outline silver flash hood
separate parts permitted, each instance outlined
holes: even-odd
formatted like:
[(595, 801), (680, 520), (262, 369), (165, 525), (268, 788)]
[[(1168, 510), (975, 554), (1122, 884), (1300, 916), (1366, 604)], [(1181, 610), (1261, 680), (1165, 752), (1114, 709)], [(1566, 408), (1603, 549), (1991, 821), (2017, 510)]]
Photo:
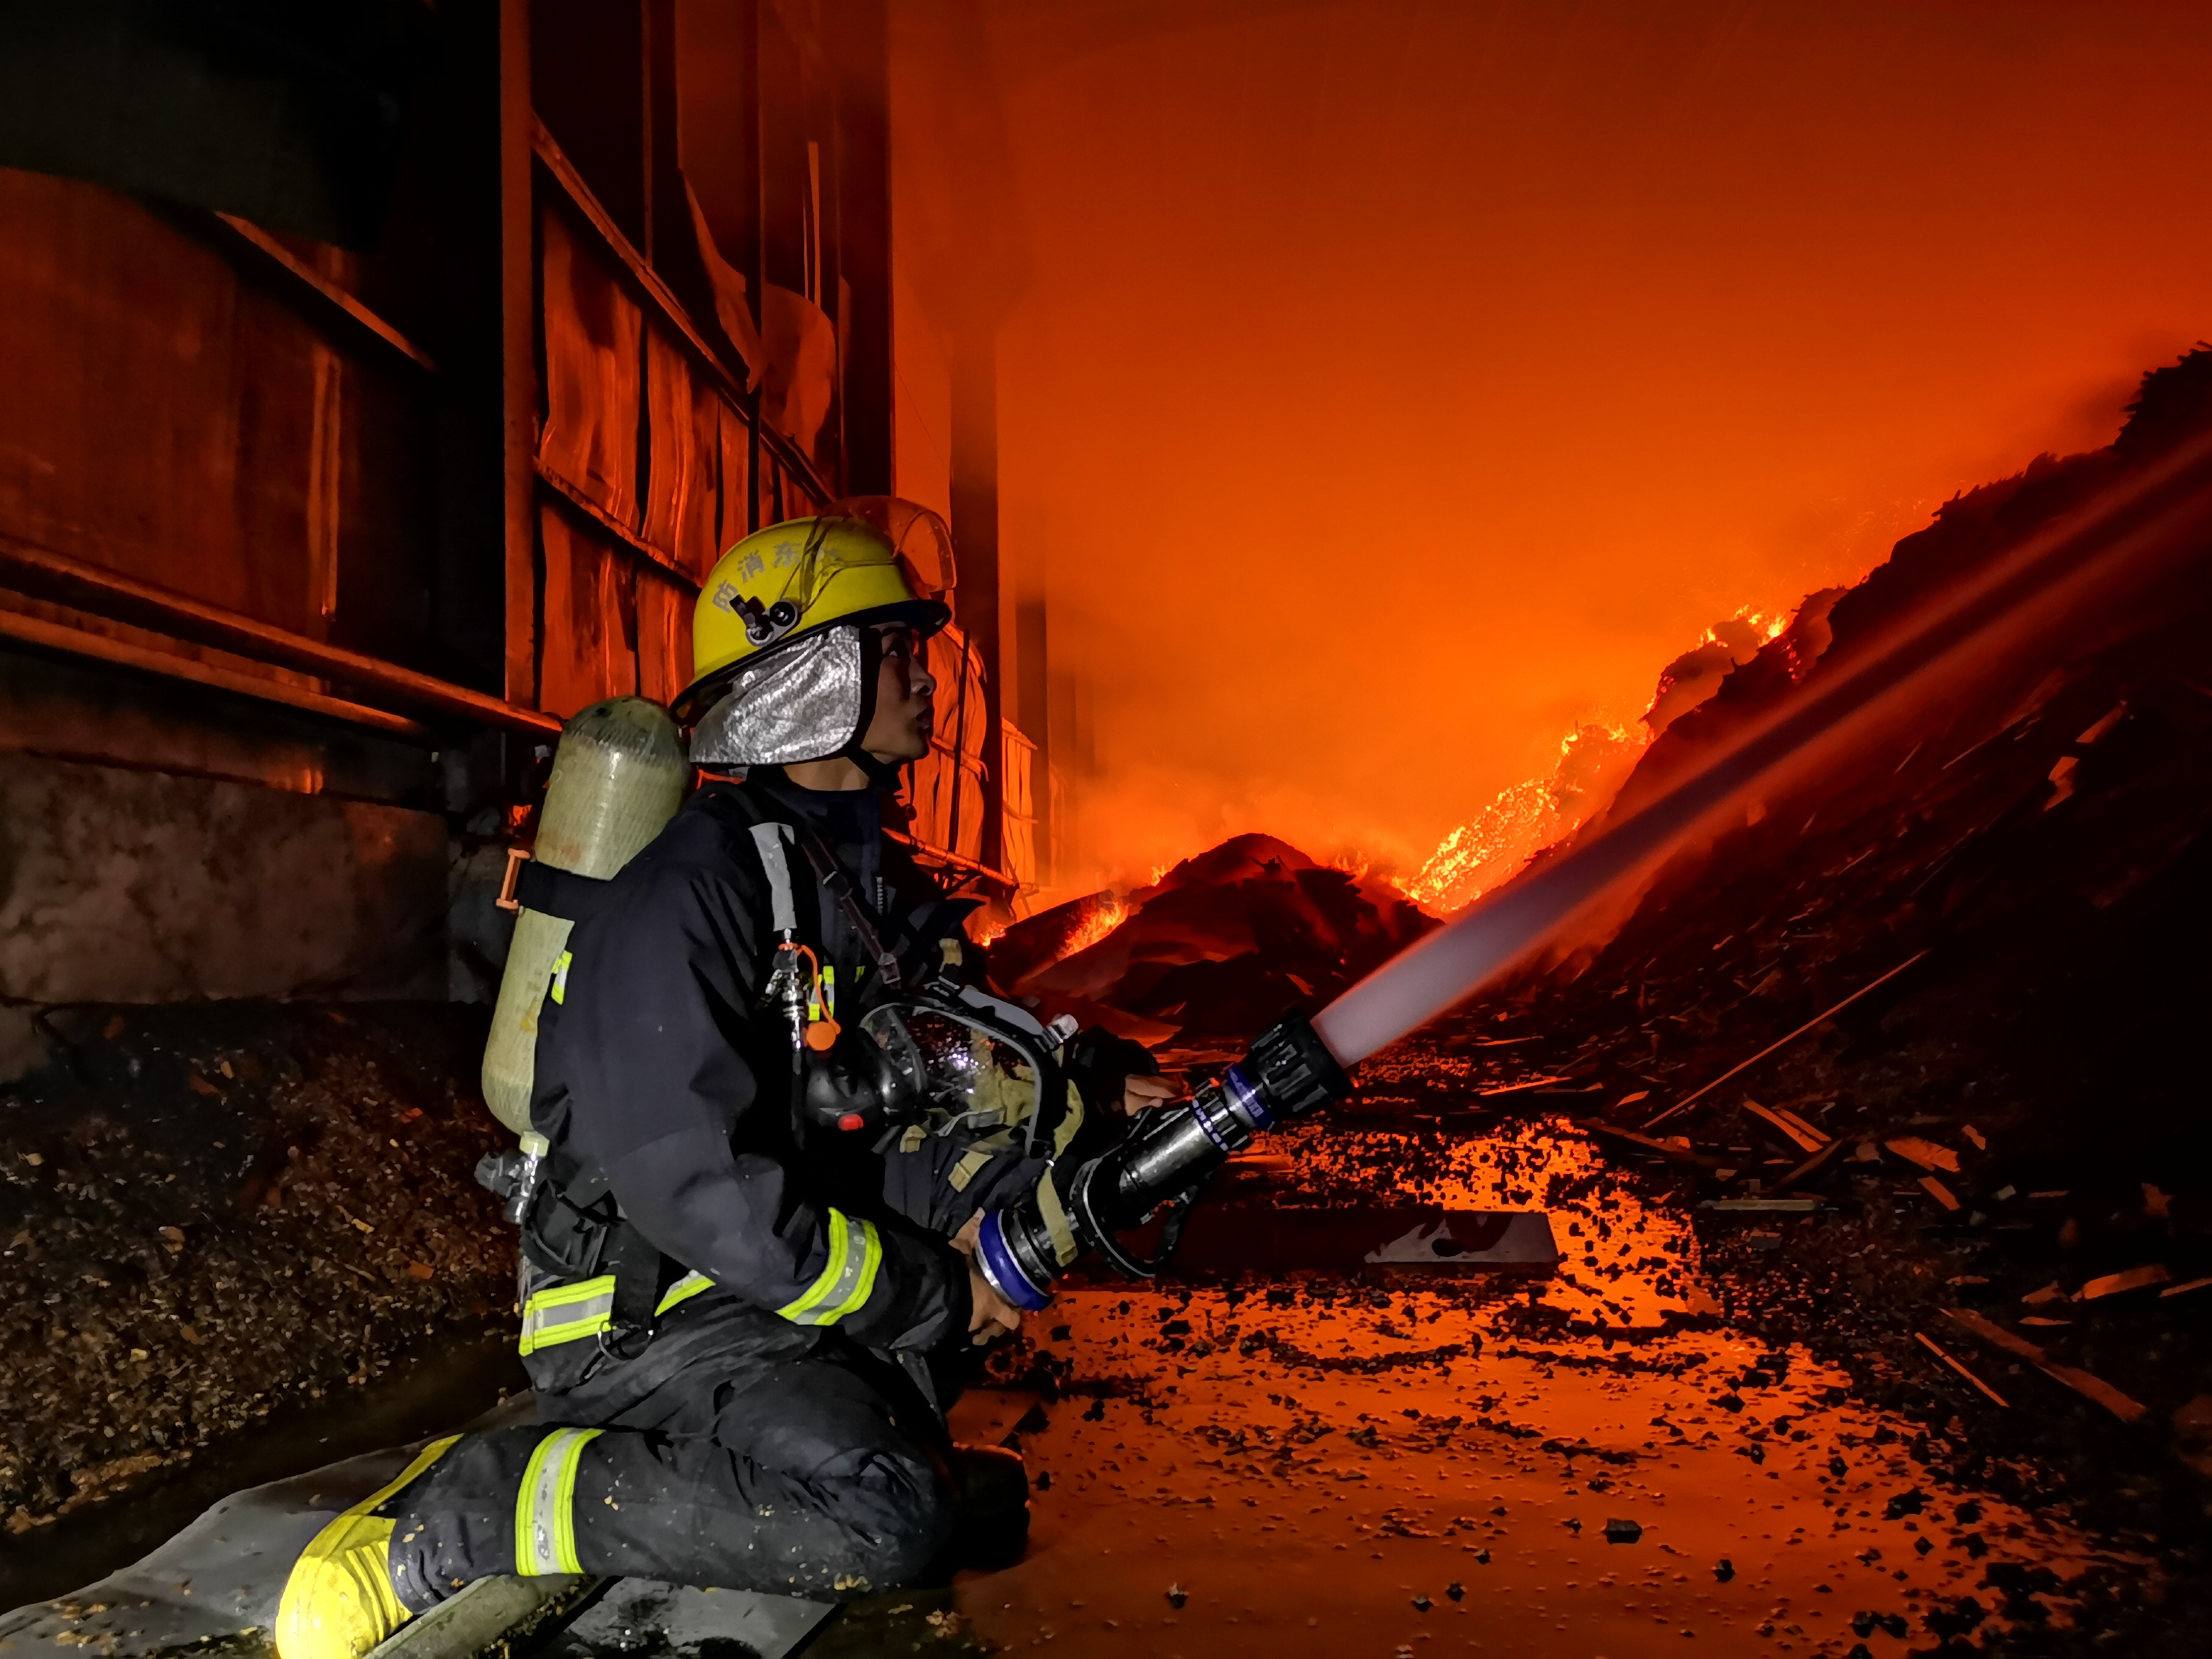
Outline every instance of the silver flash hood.
[(690, 759), (695, 765), (738, 767), (781, 765), (831, 757), (857, 739), (864, 710), (863, 649), (860, 627), (835, 624), (763, 654), (738, 675), (726, 695), (701, 718), (690, 740)]

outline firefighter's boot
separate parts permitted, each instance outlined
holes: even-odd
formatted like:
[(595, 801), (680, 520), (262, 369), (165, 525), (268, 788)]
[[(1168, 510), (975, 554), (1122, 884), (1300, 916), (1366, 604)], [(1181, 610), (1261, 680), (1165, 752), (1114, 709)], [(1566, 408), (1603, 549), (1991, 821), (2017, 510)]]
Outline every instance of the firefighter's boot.
[(1029, 1486), (1024, 1461), (1017, 1452), (1000, 1447), (955, 1446), (950, 1465), (957, 1491), (952, 1547), (957, 1567), (994, 1571), (1018, 1563), (1026, 1548), (1030, 1521)]
[(392, 1482), (337, 1516), (319, 1533), (295, 1563), (283, 1593), (274, 1635), (280, 1659), (358, 1659), (386, 1639), (411, 1616), (394, 1588), (388, 1557), (395, 1522), (383, 1512), (389, 1501), (431, 1467), (460, 1437), (450, 1437), (430, 1443)]

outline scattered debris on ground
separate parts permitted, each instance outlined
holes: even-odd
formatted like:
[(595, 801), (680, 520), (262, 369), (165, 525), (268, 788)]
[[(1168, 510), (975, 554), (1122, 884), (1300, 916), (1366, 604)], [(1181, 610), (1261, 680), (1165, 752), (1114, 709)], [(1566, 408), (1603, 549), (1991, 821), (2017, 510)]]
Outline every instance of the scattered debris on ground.
[(512, 1340), (513, 1237), (471, 1171), (501, 1134), (473, 1092), (483, 1011), (460, 1006), (233, 1005), (49, 1010), (50, 1063), (0, 1091), (0, 1252), (12, 1290), (0, 1312), (0, 1528), (19, 1540), (75, 1512), (127, 1495), (287, 1413), (325, 1407), (336, 1415), (395, 1369), (493, 1332)]

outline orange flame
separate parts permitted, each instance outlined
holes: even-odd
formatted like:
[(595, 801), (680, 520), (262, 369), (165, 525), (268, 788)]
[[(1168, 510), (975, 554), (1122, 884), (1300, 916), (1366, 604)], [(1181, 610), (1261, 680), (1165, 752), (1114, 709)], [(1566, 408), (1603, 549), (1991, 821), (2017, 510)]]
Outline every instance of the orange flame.
[(1061, 958), (1072, 957), (1101, 940), (1117, 927), (1127, 915), (1127, 906), (1118, 894), (1109, 892), (1100, 896), (1098, 902), (1071, 934)]
[[(1758, 635), (1758, 644), (1763, 645), (1778, 637), (1789, 624), (1793, 612), (1787, 609), (1768, 611), (1747, 605), (1735, 612), (1732, 620), (1749, 623)], [(1723, 640), (1717, 627), (1706, 629), (1700, 641), (1700, 644), (1732, 643)]]
[(1445, 914), (1463, 908), (1519, 871), (1534, 854), (1570, 834), (1608, 801), (1646, 742), (1646, 734), (1638, 724), (1592, 721), (1579, 726), (1562, 739), (1557, 764), (1549, 778), (1528, 779), (1501, 791), (1475, 817), (1452, 830), (1413, 878), (1399, 884), (1407, 896), (1431, 914)]
[(1516, 869), (1553, 836), (1554, 811), (1544, 781), (1531, 779), (1503, 789), (1475, 818), (1452, 830), (1402, 890), (1425, 910), (1437, 915), (1462, 908)]
[[(1534, 855), (1570, 835), (1609, 801), (1651, 733), (1643, 721), (1600, 721), (1581, 724), (1561, 740), (1559, 760), (1549, 779), (1532, 778), (1504, 789), (1473, 818), (1450, 831), (1416, 875), (1397, 884), (1407, 896), (1431, 914), (1445, 914), (1463, 908), (1522, 869)], [(1738, 663), (1783, 634), (1793, 617), (1792, 610), (1764, 611), (1747, 605), (1727, 621), (1705, 629), (1699, 646), (1720, 646)]]

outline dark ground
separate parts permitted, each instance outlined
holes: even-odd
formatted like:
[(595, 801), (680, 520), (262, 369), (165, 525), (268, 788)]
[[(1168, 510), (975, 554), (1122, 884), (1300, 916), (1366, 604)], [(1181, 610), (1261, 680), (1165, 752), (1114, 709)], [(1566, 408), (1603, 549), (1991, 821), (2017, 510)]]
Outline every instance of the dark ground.
[(442, 1006), (216, 1006), (51, 1010), (46, 1018), (53, 1058), (40, 1071), (0, 1091), (0, 1255), (10, 1279), (0, 1323), (0, 1596), (7, 1606), (75, 1587), (138, 1553), (229, 1491), (470, 1417), (523, 1380), (513, 1352), (512, 1235), (470, 1171), (501, 1135), (475, 1097), (483, 1012)]

